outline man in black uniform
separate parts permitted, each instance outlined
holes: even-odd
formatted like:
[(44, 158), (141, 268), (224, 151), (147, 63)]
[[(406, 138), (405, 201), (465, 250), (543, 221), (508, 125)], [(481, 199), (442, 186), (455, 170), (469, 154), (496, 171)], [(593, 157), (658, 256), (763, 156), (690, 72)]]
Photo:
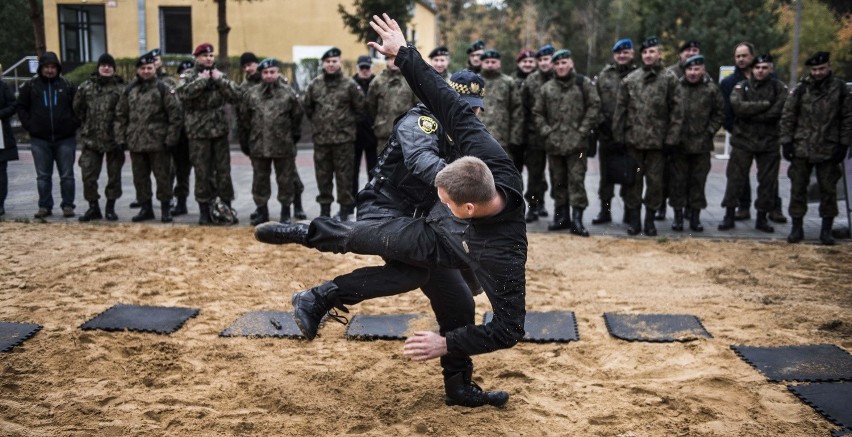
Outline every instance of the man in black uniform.
[[(373, 119), (366, 110), (357, 124), (356, 132), (354, 166), (352, 192), (354, 198), (360, 189), (358, 182), (362, 159), (362, 154), (366, 160), (368, 174), (375, 166), (377, 162), (377, 139), (372, 127), (373, 123)], [(360, 55), (357, 60), (358, 71), (352, 78), (358, 84), (366, 99), (369, 88), (371, 83), (376, 76), (372, 72), (372, 58), (368, 55)]]
[[(397, 24), (385, 16), (385, 20), (373, 25), (385, 45), (370, 44), (398, 66), (416, 94), (455, 141), (462, 154), (480, 158), (465, 157), (450, 164), (434, 177), (441, 203), (437, 203), (426, 217), (399, 217), (382, 220), (360, 220), (356, 222), (339, 222), (321, 216), (308, 225), (263, 224), (256, 228), (255, 235), (259, 241), (276, 244), (299, 243), (323, 251), (374, 254), (412, 266), (424, 268), (471, 268), (492, 304), (494, 319), (487, 325), (474, 325), (471, 321), (443, 333), (419, 332), (405, 342), (404, 354), (417, 361), (475, 355), (513, 346), (524, 334), (526, 237), (521, 177), (502, 148), (487, 132), (465, 99), (460, 97), (421, 57), (414, 47), (407, 47)], [(483, 392), (472, 380), (472, 367), (445, 376), (446, 403), (466, 406), (502, 405), (509, 399), (506, 392)], [(296, 293), (293, 300), (296, 319), (303, 331), (314, 332), (326, 311), (344, 308), (335, 290), (326, 293), (320, 286), (310, 291)], [(430, 299), (437, 316), (465, 313), (457, 305), (458, 296), (450, 300)], [(421, 116), (417, 125), (425, 131), (439, 128)], [(371, 286), (378, 286), (389, 278), (375, 277)], [(470, 194), (472, 187), (488, 189)], [(467, 88), (474, 91), (473, 82)]]

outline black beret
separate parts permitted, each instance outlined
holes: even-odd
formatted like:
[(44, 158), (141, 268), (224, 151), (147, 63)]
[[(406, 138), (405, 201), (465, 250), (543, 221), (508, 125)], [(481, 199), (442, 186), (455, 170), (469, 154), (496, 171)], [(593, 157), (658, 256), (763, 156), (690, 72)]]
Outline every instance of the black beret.
[(194, 64), (194, 62), (190, 60), (184, 60), (179, 63), (177, 69), (177, 73), (180, 74), (185, 70), (193, 68)]
[(700, 45), (698, 41), (692, 40), (691, 40), (684, 43), (680, 46), (679, 52), (682, 52), (688, 49), (693, 48), (700, 49)]
[(154, 55), (153, 57), (150, 53), (146, 53), (139, 58), (138, 59), (136, 63), (136, 67), (140, 67), (141, 66), (150, 64), (154, 64), (155, 62)]
[(571, 51), (568, 49), (560, 49), (554, 53), (552, 57), (552, 61), (555, 62), (561, 59), (569, 59), (571, 56)]
[(280, 65), (279, 61), (277, 59), (273, 58), (269, 57), (271, 58), (266, 58), (262, 61), (259, 63), (258, 70), (262, 71), (263, 70), (269, 68), (275, 67), (279, 67)]
[(340, 57), (341, 55), (341, 50), (336, 47), (333, 47), (328, 50), (322, 55), (321, 60), (324, 60), (331, 57)]
[(815, 66), (824, 64), (829, 63), (830, 59), (830, 53), (828, 52), (821, 51), (815, 53), (805, 61), (805, 66)]
[(683, 64), (683, 68), (685, 69), (691, 66), (702, 65), (706, 64), (705, 63), (705, 58), (701, 55), (696, 55), (689, 57)]
[(431, 51), (428, 56), (431, 59), (438, 56), (449, 56), (449, 51), (447, 47), (445, 46), (438, 46)]
[(246, 52), (241, 55), (239, 60), (240, 64), (241, 68), (242, 67), (250, 63), (258, 63), (260, 62), (256, 55), (254, 53), (250, 52)]
[(161, 56), (161, 51), (159, 48), (155, 48), (151, 50), (147, 53), (155, 57), (157, 57)]
[(773, 57), (769, 54), (761, 54), (754, 59), (753, 64), (754, 65), (761, 63), (773, 63), (774, 61)]
[(475, 40), (466, 50), (467, 55), (468, 54), (472, 54), (471, 53), (479, 50), (483, 50), (485, 48), (485, 44), (484, 41), (480, 40)]
[(552, 55), (555, 51), (555, 47), (549, 44), (547, 44), (539, 48), (539, 49), (536, 54), (536, 58), (539, 58), (543, 56)]
[(501, 55), (500, 54), (497, 50), (493, 49), (488, 49), (483, 52), (480, 56), (481, 61), (482, 60), (489, 59), (501, 59)]
[(659, 39), (655, 36), (648, 36), (643, 42), (640, 47), (640, 51), (644, 50), (651, 47), (655, 47), (660, 45)]

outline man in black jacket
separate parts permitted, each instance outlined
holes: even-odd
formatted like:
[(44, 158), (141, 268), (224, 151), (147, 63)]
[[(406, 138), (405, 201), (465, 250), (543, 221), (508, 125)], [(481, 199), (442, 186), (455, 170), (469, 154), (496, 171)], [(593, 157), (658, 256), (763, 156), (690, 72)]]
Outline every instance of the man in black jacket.
[(60, 178), (61, 206), (64, 217), (74, 217), (75, 181), (73, 168), (76, 150), (76, 132), (80, 124), (73, 111), (73, 103), (75, 92), (75, 86), (61, 76), (62, 68), (57, 55), (52, 52), (47, 52), (39, 58), (38, 75), (23, 86), (20, 91), (16, 106), (19, 118), (23, 126), (30, 134), (32, 154), (37, 175), (38, 203), (39, 208), (34, 218), (43, 218), (51, 215), (54, 203), (52, 195), (52, 179), (54, 163), (58, 169)]

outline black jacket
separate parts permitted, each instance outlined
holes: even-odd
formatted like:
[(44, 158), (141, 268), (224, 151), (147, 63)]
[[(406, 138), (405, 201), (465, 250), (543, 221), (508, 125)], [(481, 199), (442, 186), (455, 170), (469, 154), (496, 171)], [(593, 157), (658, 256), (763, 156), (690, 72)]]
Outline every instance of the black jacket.
[(14, 95), (10, 87), (4, 82), (0, 81), (0, 120), (2, 120), (2, 128), (3, 132), (4, 148), (0, 149), (0, 162), (18, 160), (18, 152), (10, 121), (15, 112), (15, 100)]
[[(29, 132), (31, 137), (53, 142), (61, 140), (74, 136), (80, 124), (73, 111), (73, 101), (76, 89), (68, 80), (61, 76), (61, 65), (53, 52), (47, 52), (39, 60), (38, 76), (32, 79), (21, 88), (16, 107), (19, 118), (24, 128)], [(51, 63), (59, 66), (59, 76), (49, 79), (41, 74), (43, 66)]]

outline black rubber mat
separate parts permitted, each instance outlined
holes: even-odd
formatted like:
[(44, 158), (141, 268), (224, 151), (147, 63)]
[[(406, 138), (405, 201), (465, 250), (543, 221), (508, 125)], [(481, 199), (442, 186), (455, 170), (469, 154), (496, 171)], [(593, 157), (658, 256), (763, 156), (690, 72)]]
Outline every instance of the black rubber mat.
[(87, 330), (99, 329), (109, 331), (121, 331), (125, 330), (157, 333), (162, 334), (170, 334), (181, 328), (186, 321), (198, 314), (199, 309), (172, 307), (144, 306), (123, 304), (117, 304), (83, 324), (80, 329)]
[(852, 428), (852, 383), (844, 382), (836, 382), (832, 383), (815, 383), (795, 385), (787, 385), (788, 389), (805, 403), (813, 408), (831, 422), (845, 429), (837, 431), (839, 436), (842, 431), (849, 432)]
[(737, 345), (730, 346), (737, 355), (773, 382), (786, 381), (821, 382), (852, 380), (852, 355), (837, 346), (826, 344), (814, 345), (787, 346), (775, 347), (760, 347)]
[(671, 314), (638, 314), (604, 313), (605, 323), (609, 332), (614, 337), (629, 341), (660, 342), (692, 341), (701, 338), (712, 338), (711, 334), (706, 330), (699, 319), (694, 315)]
[(243, 315), (220, 333), (220, 336), (225, 337), (247, 336), (252, 337), (293, 337), (304, 338), (300, 331), (293, 318), (293, 314), (289, 312), (267, 311), (253, 311)]
[(833, 430), (831, 434), (832, 437), (845, 437), (852, 436), (852, 429), (846, 428), (847, 429)]
[[(525, 334), (522, 341), (531, 342), (562, 342), (579, 341), (579, 336), (575, 316), (573, 312), (569, 311), (555, 311), (551, 312), (527, 312), (524, 326)], [(490, 323), (493, 318), (493, 313), (489, 311), (484, 314), (484, 323)]]
[(346, 331), (346, 338), (350, 339), (365, 340), (374, 340), (378, 339), (389, 340), (400, 340), (406, 338), (410, 327), (410, 322), (424, 316), (421, 314), (402, 314), (398, 315), (355, 315), (349, 322)]
[(32, 336), (42, 328), (41, 325), (29, 323), (3, 322), (0, 322), (0, 352), (5, 352), (20, 344)]

